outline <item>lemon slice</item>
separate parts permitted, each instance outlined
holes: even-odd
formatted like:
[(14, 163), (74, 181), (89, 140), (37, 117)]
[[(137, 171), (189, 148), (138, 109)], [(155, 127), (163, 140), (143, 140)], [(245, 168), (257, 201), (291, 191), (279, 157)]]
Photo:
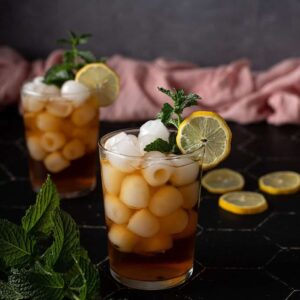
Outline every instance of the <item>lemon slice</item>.
[(92, 63), (86, 65), (79, 70), (76, 74), (75, 80), (85, 85), (89, 88), (96, 91), (96, 97), (98, 98), (100, 106), (107, 106), (113, 103), (116, 99), (119, 93), (119, 78), (117, 74), (111, 69), (106, 65), (102, 63)]
[(205, 157), (202, 165), (204, 170), (210, 169), (218, 164), (227, 157), (230, 152), (232, 135), (230, 129), (222, 117), (213, 112), (205, 111), (197, 111), (193, 113), (182, 122), (179, 127), (176, 139), (177, 144), (182, 153), (186, 153), (194, 151), (204, 145), (205, 145)]
[(237, 191), (243, 189), (245, 182), (243, 176), (239, 173), (233, 170), (225, 168), (221, 168), (221, 169), (212, 170), (205, 175), (202, 180), (202, 184), (209, 192), (219, 194), (223, 194), (228, 192)]
[(233, 192), (222, 195), (219, 199), (219, 206), (223, 209), (230, 212), (237, 214), (243, 215), (256, 214), (260, 213), (266, 210), (269, 207), (265, 198), (262, 194), (254, 192), (248, 192), (242, 191), (244, 192)]
[(263, 191), (267, 193), (275, 195), (284, 194), (288, 194), (295, 193), (300, 190), (300, 176), (298, 173), (290, 171), (278, 171), (280, 172), (275, 172), (269, 173), (259, 178), (259, 188)]

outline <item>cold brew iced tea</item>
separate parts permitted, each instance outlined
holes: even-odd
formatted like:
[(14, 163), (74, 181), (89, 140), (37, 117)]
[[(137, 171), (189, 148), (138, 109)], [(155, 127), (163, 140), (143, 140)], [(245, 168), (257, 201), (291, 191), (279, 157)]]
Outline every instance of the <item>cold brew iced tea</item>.
[[(98, 133), (99, 105), (92, 92), (82, 86), (80, 90), (76, 93), (63, 93), (62, 90), (52, 85), (46, 85), (37, 80), (24, 85), (22, 92), (22, 102), (26, 141), (29, 157), (29, 171), (32, 184), (34, 190), (38, 190), (46, 178), (47, 174), (51, 174), (52, 179), (55, 183), (60, 194), (64, 197), (71, 197), (83, 195), (94, 188), (96, 183), (96, 153)], [(73, 86), (75, 81), (70, 81)], [(76, 83), (78, 88), (80, 83)], [(67, 82), (66, 85), (71, 84)]]
[[(111, 134), (102, 138), (100, 146), (101, 170), (105, 212), (108, 234), (108, 246), (111, 272), (114, 278), (128, 286), (141, 289), (162, 289), (177, 285), (185, 281), (192, 274), (199, 200), (201, 168), (201, 160), (203, 156), (203, 149), (188, 155), (175, 155), (152, 151), (136, 156), (131, 154), (139, 143), (137, 138), (138, 130), (131, 130), (115, 134)], [(116, 147), (112, 144), (121, 146), (121, 151)]]

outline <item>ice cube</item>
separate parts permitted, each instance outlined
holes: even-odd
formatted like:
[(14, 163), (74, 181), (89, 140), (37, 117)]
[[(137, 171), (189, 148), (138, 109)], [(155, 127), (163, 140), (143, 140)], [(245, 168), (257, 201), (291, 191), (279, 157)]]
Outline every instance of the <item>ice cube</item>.
[[(112, 166), (123, 172), (129, 173), (134, 171), (138, 167), (140, 163), (140, 159), (139, 159), (142, 155), (139, 149), (137, 144), (134, 142), (132, 138), (127, 136), (121, 136), (120, 140), (112, 145), (108, 145), (112, 153), (107, 154), (109, 160)], [(108, 140), (106, 143), (107, 144)]]
[(108, 139), (105, 143), (104, 147), (108, 150), (112, 150), (112, 148), (114, 145), (122, 140), (127, 138), (127, 134), (125, 132), (121, 132), (121, 133), (115, 135)]
[(24, 87), (24, 91), (27, 92), (32, 93), (41, 94), (41, 97), (39, 98), (44, 99), (45, 97), (43, 96), (47, 95), (56, 96), (60, 95), (60, 91), (58, 87), (54, 85), (50, 85), (43, 83), (43, 77), (36, 77), (33, 81), (25, 84)]
[(149, 134), (149, 135), (142, 136), (138, 138), (139, 146), (141, 153), (147, 153), (144, 150), (145, 147), (149, 144), (150, 144), (157, 139), (157, 137), (153, 135)]
[(33, 80), (33, 83), (36, 84), (38, 84), (43, 83), (44, 77), (42, 76), (37, 76), (39, 77), (35, 77)]
[(162, 121), (158, 119), (156, 120), (152, 120), (148, 121), (141, 126), (138, 138), (142, 138), (142, 137), (150, 135), (154, 137), (155, 139), (160, 138), (166, 141), (168, 141), (170, 133), (169, 132), (165, 125), (161, 122)]
[(73, 101), (74, 106), (80, 106), (90, 95), (89, 89), (84, 85), (78, 82), (73, 80), (69, 80), (64, 83), (61, 88), (61, 96), (65, 98)]

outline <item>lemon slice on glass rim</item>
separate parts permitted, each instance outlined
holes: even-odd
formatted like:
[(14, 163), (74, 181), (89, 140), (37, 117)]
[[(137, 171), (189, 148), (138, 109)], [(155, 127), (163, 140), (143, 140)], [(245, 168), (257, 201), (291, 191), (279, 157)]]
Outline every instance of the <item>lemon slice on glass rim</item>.
[(279, 172), (275, 172), (269, 173), (259, 178), (259, 187), (261, 191), (274, 195), (287, 194), (291, 194), (300, 191), (300, 174), (290, 171), (277, 171)]
[(116, 99), (119, 93), (119, 88), (120, 84), (118, 75), (110, 68), (106, 64), (102, 63), (92, 63), (84, 66), (76, 73), (75, 80), (83, 84), (92, 90), (96, 90), (96, 96), (100, 106), (107, 106), (113, 103)]
[(195, 111), (181, 123), (178, 129), (176, 140), (178, 146), (182, 153), (188, 153), (198, 149), (202, 146), (205, 145), (205, 152), (204, 159), (202, 164), (203, 170), (206, 170), (214, 167), (227, 157), (230, 152), (231, 146), (231, 140), (232, 136), (231, 131), (224, 119), (216, 113), (208, 111)]
[(229, 192), (242, 190), (244, 186), (245, 182), (244, 177), (239, 173), (233, 170), (226, 168), (219, 168), (221, 169), (216, 169), (208, 172), (208, 173), (203, 176), (202, 180), (202, 184), (209, 192), (219, 194), (223, 194)]
[(254, 192), (243, 191), (241, 192), (233, 192), (227, 193), (223, 195), (219, 198), (219, 206), (223, 209), (232, 213), (243, 215), (247, 215), (256, 214), (260, 213), (266, 210), (269, 207), (265, 198), (262, 194)]

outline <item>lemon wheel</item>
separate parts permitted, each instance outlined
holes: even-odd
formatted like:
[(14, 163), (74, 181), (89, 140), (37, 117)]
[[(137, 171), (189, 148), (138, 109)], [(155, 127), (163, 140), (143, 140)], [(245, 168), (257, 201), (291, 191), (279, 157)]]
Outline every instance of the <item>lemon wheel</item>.
[(245, 182), (244, 177), (239, 173), (233, 170), (225, 168), (220, 168), (222, 169), (217, 169), (210, 171), (202, 177), (202, 184), (209, 192), (219, 194), (223, 194), (229, 192), (242, 190), (244, 186)]
[(261, 213), (267, 209), (268, 207), (267, 201), (263, 195), (259, 193), (243, 191), (244, 192), (233, 192), (222, 195), (219, 199), (219, 206), (223, 209), (232, 213), (243, 215), (248, 215)]
[(113, 103), (116, 99), (119, 93), (119, 78), (117, 74), (110, 68), (106, 65), (102, 63), (92, 63), (86, 65), (77, 72), (76, 75), (75, 80), (85, 85), (94, 91), (100, 106), (107, 106)]
[(205, 154), (203, 164), (203, 169), (206, 170), (214, 167), (227, 157), (230, 152), (231, 146), (231, 140), (232, 136), (231, 131), (224, 119), (216, 113), (207, 111), (197, 111), (193, 113), (182, 122), (179, 127), (176, 139), (177, 144), (182, 153), (187, 153), (195, 151), (204, 145), (205, 147)]
[(275, 172), (269, 173), (259, 178), (259, 187), (261, 191), (274, 195), (286, 194), (290, 194), (298, 192), (300, 189), (300, 176), (298, 173), (290, 171), (278, 171), (280, 172)]

